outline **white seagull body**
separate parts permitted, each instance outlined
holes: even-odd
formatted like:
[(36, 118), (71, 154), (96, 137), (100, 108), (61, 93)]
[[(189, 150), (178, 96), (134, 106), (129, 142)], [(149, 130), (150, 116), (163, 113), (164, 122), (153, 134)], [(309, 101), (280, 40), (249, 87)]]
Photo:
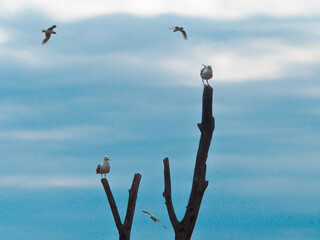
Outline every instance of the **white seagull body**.
[(167, 227), (161, 223), (161, 221), (157, 218), (153, 216), (153, 215), (146, 211), (142, 210), (141, 209), (142, 212), (150, 216), (151, 220), (155, 221), (153, 222), (158, 222), (163, 225), (164, 228), (167, 229)]
[(45, 33), (45, 38), (42, 42), (42, 45), (46, 44), (50, 38), (51, 36), (51, 34), (56, 34), (56, 32), (52, 30), (57, 27), (55, 26), (57, 25), (53, 25), (53, 26), (49, 28), (46, 30), (42, 29), (41, 33), (42, 32)]
[(110, 166), (109, 161), (110, 161), (108, 157), (106, 156), (105, 155), (104, 160), (101, 164), (99, 164), (96, 169), (96, 174), (101, 174), (101, 178), (102, 178), (102, 174), (104, 174), (106, 178), (106, 174), (110, 172)]
[(180, 27), (176, 26), (171, 28), (170, 29), (174, 32), (180, 31), (183, 35), (183, 37), (186, 41), (187, 39), (187, 35), (184, 29), (182, 28), (184, 27)]
[(203, 68), (201, 70), (200, 75), (202, 79), (203, 84), (204, 84), (203, 80), (206, 80), (207, 81), (207, 85), (209, 85), (208, 80), (212, 78), (213, 77), (213, 73), (212, 66), (209, 65), (205, 66), (207, 65), (203, 65)]

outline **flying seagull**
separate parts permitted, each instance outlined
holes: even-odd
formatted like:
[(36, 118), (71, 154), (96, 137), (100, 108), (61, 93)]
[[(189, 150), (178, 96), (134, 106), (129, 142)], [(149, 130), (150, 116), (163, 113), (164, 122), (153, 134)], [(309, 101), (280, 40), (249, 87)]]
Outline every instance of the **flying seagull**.
[(180, 31), (183, 35), (183, 37), (186, 41), (187, 39), (187, 35), (184, 29), (182, 28), (184, 27), (180, 27), (176, 26), (169, 29), (172, 29), (173, 33), (174, 32)]
[(142, 210), (141, 209), (142, 212), (150, 216), (150, 217), (154, 222), (158, 222), (162, 224), (165, 229), (167, 229), (167, 227), (161, 223), (161, 221), (157, 218), (153, 216), (153, 215), (146, 211)]
[(55, 26), (57, 25), (53, 25), (53, 26), (49, 28), (46, 30), (42, 29), (41, 33), (42, 32), (45, 33), (45, 38), (42, 42), (42, 45), (46, 44), (50, 38), (51, 36), (51, 34), (56, 34), (56, 32), (52, 30), (57, 27)]
[(203, 68), (201, 70), (200, 75), (202, 79), (203, 84), (205, 85), (203, 80), (206, 80), (207, 81), (207, 85), (209, 85), (208, 80), (212, 78), (213, 77), (213, 73), (212, 66), (210, 65), (206, 65), (202, 64), (203, 66)]
[(102, 178), (102, 174), (104, 174), (106, 178), (106, 174), (110, 172), (110, 166), (109, 162), (110, 160), (107, 155), (106, 157), (105, 155), (104, 160), (101, 164), (99, 164), (96, 169), (96, 174), (101, 174), (101, 178)]

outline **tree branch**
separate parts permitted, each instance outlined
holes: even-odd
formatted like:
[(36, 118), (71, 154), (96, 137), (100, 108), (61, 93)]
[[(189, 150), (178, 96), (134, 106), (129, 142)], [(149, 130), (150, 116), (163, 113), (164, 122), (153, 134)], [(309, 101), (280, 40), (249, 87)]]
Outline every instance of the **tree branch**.
[(141, 178), (141, 175), (138, 173), (136, 173), (133, 180), (132, 185), (129, 191), (129, 196), (127, 210), (125, 219), (124, 223), (124, 227), (127, 229), (131, 229), (132, 224), (135, 210), (137, 196), (140, 182)]
[(116, 226), (120, 234), (121, 228), (122, 230), (122, 225), (119, 213), (111, 190), (107, 179), (106, 178), (102, 178), (101, 181), (102, 184), (106, 193), (109, 203), (114, 219)]
[(165, 190), (164, 195), (166, 200), (167, 210), (173, 227), (175, 231), (175, 240), (190, 240), (198, 215), (204, 193), (208, 185), (208, 181), (205, 180), (206, 172), (206, 163), (213, 132), (215, 127), (215, 122), (212, 113), (212, 101), (213, 89), (209, 86), (205, 85), (203, 91), (202, 114), (202, 122), (198, 124), (201, 134), (195, 165), (192, 188), (189, 199), (186, 211), (182, 221), (178, 221), (175, 214), (171, 198), (171, 187), (169, 165), (168, 158), (164, 159)]
[(179, 222), (176, 216), (173, 205), (171, 193), (171, 180), (170, 173), (169, 160), (170, 159), (166, 158), (163, 160), (164, 166), (164, 177), (165, 189), (163, 193), (164, 199), (165, 197), (165, 202), (170, 220), (173, 227), (176, 228), (178, 227)]
[(109, 203), (114, 219), (117, 228), (119, 233), (119, 239), (122, 240), (130, 240), (130, 236), (131, 228), (133, 220), (135, 208), (138, 191), (141, 178), (141, 176), (138, 172), (134, 176), (131, 188), (129, 190), (129, 196), (126, 215), (125, 219), (124, 224), (122, 224), (118, 210), (115, 202), (108, 182), (106, 178), (101, 179), (101, 182), (103, 186), (107, 196)]

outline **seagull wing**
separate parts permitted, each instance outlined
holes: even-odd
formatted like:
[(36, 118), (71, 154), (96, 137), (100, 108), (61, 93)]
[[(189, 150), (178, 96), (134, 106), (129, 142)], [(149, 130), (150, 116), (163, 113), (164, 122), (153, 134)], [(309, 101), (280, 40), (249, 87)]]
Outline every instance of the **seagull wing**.
[(151, 216), (151, 218), (154, 222), (158, 222), (163, 225), (163, 226), (166, 230), (168, 228), (163, 224), (162, 223), (159, 219), (153, 216), (153, 215), (146, 211), (142, 210), (141, 209), (142, 212)]
[(52, 26), (46, 30), (51, 31), (55, 28), (56, 28), (56, 25), (54, 25)]
[(98, 174), (100, 170), (100, 164), (99, 164), (96, 169), (96, 173)]
[(203, 73), (206, 68), (206, 67), (207, 66), (203, 65), (204, 66), (201, 70), (200, 76), (201, 74), (201, 77)]
[(46, 38), (42, 41), (42, 45), (46, 44), (50, 38), (51, 34), (50, 33), (46, 33), (45, 36)]
[(183, 34), (183, 38), (186, 40), (187, 40), (187, 36), (186, 32), (182, 29), (180, 27), (179, 31)]
[(174, 32), (178, 31), (178, 27), (177, 26), (175, 27), (168, 28), (170, 29)]
[(167, 228), (167, 227), (159, 221), (166, 230)]
[(151, 218), (153, 221), (158, 222), (163, 225), (163, 226), (166, 230), (168, 228), (157, 218), (153, 216)]
[(152, 216), (149, 212), (142, 210), (141, 209), (142, 212), (151, 216)]

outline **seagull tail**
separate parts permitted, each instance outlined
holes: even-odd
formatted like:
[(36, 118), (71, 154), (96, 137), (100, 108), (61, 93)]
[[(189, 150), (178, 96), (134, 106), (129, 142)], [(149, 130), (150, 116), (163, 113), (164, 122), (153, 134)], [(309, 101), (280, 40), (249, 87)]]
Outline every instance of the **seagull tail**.
[(41, 32), (46, 32), (46, 30), (42, 29)]

